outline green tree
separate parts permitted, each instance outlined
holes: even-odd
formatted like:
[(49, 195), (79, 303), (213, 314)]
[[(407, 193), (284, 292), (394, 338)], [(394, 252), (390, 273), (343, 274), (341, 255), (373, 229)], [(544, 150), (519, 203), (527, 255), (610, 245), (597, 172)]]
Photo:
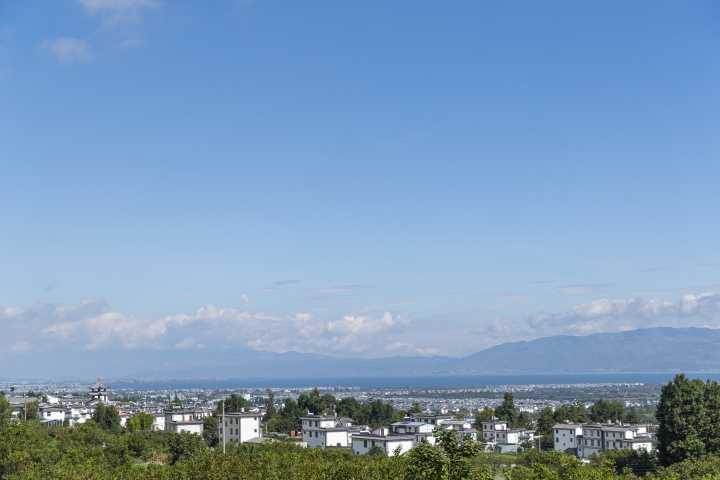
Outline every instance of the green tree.
[(549, 407), (544, 407), (541, 411), (537, 423), (538, 430), (541, 435), (551, 435), (553, 426), (557, 423), (555, 420), (552, 409)]
[(92, 419), (99, 427), (108, 432), (118, 432), (121, 427), (121, 423), (118, 411), (112, 407), (106, 406), (101, 402), (99, 402), (93, 413)]
[(266, 412), (264, 420), (266, 422), (273, 418), (276, 412), (274, 404), (274, 398), (275, 398), (274, 394), (270, 389), (266, 389), (269, 397), (266, 403)]
[(126, 424), (126, 428), (131, 432), (136, 431), (142, 431), (147, 429), (155, 422), (156, 416), (150, 413), (140, 412), (138, 414), (131, 418), (127, 420)]
[(414, 402), (412, 405), (412, 406), (408, 411), (409, 414), (418, 413), (422, 413), (422, 411), (420, 407), (418, 402)]
[(496, 416), (501, 420), (507, 420), (510, 426), (514, 426), (516, 422), (516, 418), (517, 414), (514, 403), (514, 398), (513, 394), (509, 392), (505, 392), (503, 401), (495, 410)]
[(351, 397), (346, 397), (338, 402), (337, 415), (352, 418), (353, 420), (357, 420), (359, 415), (362, 410), (362, 406), (360, 404), (355, 398)]
[[(706, 414), (705, 383), (698, 379), (690, 380), (683, 374), (679, 374), (667, 384), (662, 387), (660, 399), (657, 407), (656, 416), (660, 423), (657, 434), (658, 444), (658, 456), (660, 461), (664, 466), (680, 462), (687, 459), (699, 458), (706, 454), (705, 440), (707, 431), (703, 431)], [(713, 411), (707, 418), (714, 418)]]
[(170, 461), (172, 465), (180, 461), (193, 459), (193, 457), (197, 457), (206, 451), (206, 448), (202, 438), (198, 435), (193, 433), (183, 432), (179, 434), (168, 432), (172, 434), (169, 437), (168, 445), (170, 453)]
[(245, 398), (239, 396), (233, 393), (229, 398), (222, 402), (225, 407), (225, 412), (240, 412), (244, 409), (245, 411), (249, 410), (250, 406), (248, 402)]
[(295, 423), (287, 419), (276, 416), (267, 422), (267, 427), (269, 432), (288, 433), (291, 431), (296, 429)]
[(203, 438), (210, 447), (213, 447), (218, 444), (219, 440), (219, 434), (218, 430), (219, 420), (218, 416), (214, 413), (213, 415), (203, 418)]
[(492, 419), (495, 415), (495, 411), (493, 409), (486, 405), (484, 408), (476, 413), (476, 424), (479, 428), (481, 421), (488, 421)]
[(9, 424), (12, 417), (12, 412), (13, 410), (10, 403), (6, 398), (4, 394), (0, 394), (0, 430)]
[(600, 398), (591, 408), (589, 416), (593, 422), (599, 422), (603, 423), (608, 421), (623, 420), (624, 405), (620, 401), (616, 400), (608, 401)]
[(450, 480), (470, 479), (479, 480), (491, 480), (495, 477), (492, 469), (485, 465), (475, 468), (468, 462), (471, 458), (476, 457), (482, 452), (482, 446), (474, 441), (469, 437), (465, 437), (462, 443), (458, 440), (457, 433), (451, 429), (445, 430), (439, 425), (435, 430), (437, 446), (432, 446), (425, 440), (407, 453), (409, 478), (415, 479)]
[(174, 407), (172, 406), (177, 406), (182, 407), (183, 405), (183, 403), (179, 398), (177, 394), (175, 394), (173, 399), (169, 404), (171, 410)]
[(18, 414), (18, 419), (23, 419), (27, 418), (28, 421), (37, 418), (39, 406), (39, 400), (34, 400), (34, 401), (26, 403), (20, 410)]
[(632, 408), (627, 411), (625, 415), (624, 422), (631, 424), (636, 424), (640, 423), (640, 420), (635, 408)]
[(524, 428), (528, 429), (532, 428), (532, 422), (529, 416), (526, 412), (519, 412), (517, 416), (516, 422), (515, 426)]

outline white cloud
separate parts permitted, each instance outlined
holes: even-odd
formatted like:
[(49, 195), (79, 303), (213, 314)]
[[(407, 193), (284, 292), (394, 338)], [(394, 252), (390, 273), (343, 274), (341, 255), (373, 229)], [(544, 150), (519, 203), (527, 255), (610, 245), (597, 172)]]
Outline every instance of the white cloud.
[(14, 308), (0, 309), (0, 328), (5, 333), (0, 340), (0, 351), (5, 351), (6, 355), (31, 349), (36, 351), (117, 349), (210, 348), (225, 345), (235, 345), (277, 352), (293, 351), (343, 356), (357, 354), (380, 356), (385, 354), (384, 346), (395, 341), (407, 328), (410, 320), (401, 315), (394, 316), (387, 312), (380, 316), (345, 316), (340, 318), (322, 319), (306, 312), (280, 317), (234, 309), (222, 309), (208, 303), (191, 314), (178, 314), (157, 318), (143, 318), (135, 315), (106, 310), (107, 306), (104, 300), (89, 300), (73, 305), (35, 303), (24, 309)]
[(87, 42), (82, 39), (65, 37), (54, 40), (46, 40), (40, 45), (40, 49), (55, 57), (60, 64), (69, 65), (79, 61), (88, 61), (91, 57), (90, 49)]
[(103, 15), (103, 21), (107, 23), (117, 23), (123, 21), (140, 21), (140, 11), (146, 8), (156, 8), (160, 6), (162, 2), (155, 0), (78, 0), (84, 7), (87, 14), (93, 16), (99, 14)]
[(241, 299), (245, 307), (246, 305), (246, 308), (249, 304), (248, 298), (247, 295), (243, 294), (241, 295)]
[(708, 320), (720, 311), (720, 295), (711, 291), (695, 295), (684, 295), (677, 303), (656, 299), (644, 300), (637, 298), (618, 300), (604, 298), (584, 302), (572, 307), (563, 313), (554, 313), (538, 312), (522, 317), (521, 322), (516, 319), (495, 317), (488, 326), (482, 329), (474, 329), (472, 333), (485, 337), (487, 346), (508, 341), (516, 341), (561, 334), (572, 335), (584, 335), (596, 333), (625, 331), (644, 327), (663, 319), (698, 317)]

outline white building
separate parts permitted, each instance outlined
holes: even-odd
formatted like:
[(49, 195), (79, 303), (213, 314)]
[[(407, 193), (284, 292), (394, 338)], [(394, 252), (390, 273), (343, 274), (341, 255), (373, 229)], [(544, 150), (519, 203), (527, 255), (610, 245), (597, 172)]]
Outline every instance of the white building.
[(231, 413), (225, 413), (224, 423), (221, 416), (218, 426), (219, 441), (221, 445), (233, 441), (239, 444), (258, 437), (262, 437), (261, 422), (261, 416), (256, 412), (235, 412)]
[(582, 435), (583, 425), (568, 423), (562, 423), (554, 425), (553, 429), (553, 441), (554, 439), (553, 449), (565, 452), (569, 449), (573, 449), (570, 454), (577, 456), (578, 454), (578, 437)]
[(66, 409), (65, 407), (59, 407), (55, 405), (45, 404), (41, 404), (38, 409), (37, 417), (41, 419), (43, 422), (47, 423), (51, 421), (59, 421), (61, 425), (65, 419)]
[(647, 427), (643, 425), (624, 425), (620, 422), (616, 424), (609, 423), (605, 424), (595, 423), (582, 425), (582, 434), (578, 439), (578, 447), (577, 456), (583, 458), (588, 458), (594, 454), (599, 455), (601, 450), (624, 449), (645, 450), (649, 452), (654, 449), (654, 443), (647, 431)]
[(422, 442), (422, 440), (427, 440), (431, 445), (435, 445), (436, 441), (433, 431), (437, 427), (434, 424), (414, 421), (404, 421), (393, 423), (391, 426), (392, 433), (396, 434), (409, 435), (413, 436), (413, 447), (416, 446)]
[(429, 423), (435, 425), (440, 424), (446, 421), (455, 419), (452, 415), (444, 415), (424, 413), (415, 413), (410, 416), (416, 421), (423, 423)]
[(204, 427), (204, 423), (203, 418), (209, 415), (208, 411), (195, 409), (183, 409), (178, 406), (174, 406), (172, 410), (164, 410), (164, 430), (180, 433), (184, 432), (195, 433), (202, 435)]
[(301, 428), (303, 441), (307, 442), (308, 448), (314, 448), (319, 447), (324, 449), (329, 446), (344, 447), (348, 447), (351, 434), (358, 432), (362, 429), (359, 427), (352, 428), (352, 419), (346, 417), (342, 417), (310, 414), (301, 418)]
[(473, 429), (471, 422), (464, 420), (446, 420), (441, 424), (444, 429), (451, 429), (456, 431), (459, 439), (461, 441), (468, 436), (477, 442), (477, 430)]
[(415, 438), (413, 435), (391, 433), (389, 427), (381, 427), (370, 432), (363, 432), (351, 435), (350, 441), (352, 448), (352, 452), (357, 455), (361, 455), (366, 453), (376, 446), (382, 449), (387, 455), (391, 456), (395, 455), (396, 451), (401, 454), (407, 452), (414, 446)]
[(33, 402), (38, 400), (38, 397), (21, 397), (9, 396), (5, 398), (10, 402), (11, 409), (13, 409), (12, 414), (13, 416), (17, 417), (20, 413), (25, 407), (25, 405)]

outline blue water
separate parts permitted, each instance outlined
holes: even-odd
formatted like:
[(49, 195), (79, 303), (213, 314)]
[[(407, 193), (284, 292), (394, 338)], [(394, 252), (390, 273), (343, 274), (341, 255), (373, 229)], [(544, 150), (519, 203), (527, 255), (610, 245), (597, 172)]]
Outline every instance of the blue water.
[[(371, 376), (312, 376), (270, 377), (239, 379), (144, 381), (111, 382), (114, 389), (121, 389), (125, 388), (142, 390), (214, 388), (225, 389), (258, 388), (298, 388), (321, 387), (434, 387), (456, 387), (518, 385), (605, 383), (666, 383), (674, 377), (677, 372), (634, 372), (592, 373), (477, 374), (454, 375), (442, 374)], [(687, 377), (720, 381), (720, 371), (710, 372), (685, 372)]]

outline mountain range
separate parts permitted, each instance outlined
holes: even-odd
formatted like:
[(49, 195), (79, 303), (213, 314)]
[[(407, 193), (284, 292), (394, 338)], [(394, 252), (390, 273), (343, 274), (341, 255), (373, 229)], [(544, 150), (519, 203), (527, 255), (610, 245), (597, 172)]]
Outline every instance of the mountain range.
[(216, 351), (211, 350), (133, 351), (123, 350), (74, 352), (71, 356), (36, 358), (44, 368), (38, 372), (37, 363), (18, 362), (19, 355), (0, 362), (0, 377), (11, 378), (65, 378), (103, 375), (118, 378), (236, 378), (305, 375), (319, 376), (350, 375), (391, 375), (447, 373), (624, 372), (720, 370), (720, 330), (705, 328), (679, 328), (657, 327), (614, 333), (602, 333), (583, 336), (555, 336), (498, 345), (461, 358), (437, 356), (431, 357), (390, 357), (374, 359), (328, 357), (314, 354), (291, 352), (285, 353), (263, 352), (245, 348)]

